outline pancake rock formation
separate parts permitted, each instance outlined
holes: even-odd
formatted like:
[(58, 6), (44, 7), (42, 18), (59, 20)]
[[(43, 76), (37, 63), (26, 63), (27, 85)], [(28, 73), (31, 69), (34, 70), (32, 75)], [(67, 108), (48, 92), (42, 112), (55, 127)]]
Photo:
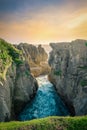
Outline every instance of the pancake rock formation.
[(48, 77), (49, 77), (49, 79), (55, 86), (57, 91), (61, 97), (68, 107), (70, 111), (71, 115), (87, 115), (87, 41), (85, 40), (80, 40), (78, 39), (69, 43), (64, 42), (60, 43), (51, 43), (50, 46), (52, 47), (52, 51), (51, 51), (49, 60), (49, 64), (51, 68), (51, 71)]
[(25, 61), (22, 52), (14, 47), (13, 45), (8, 43), (2, 39), (0, 39), (0, 121), (7, 121), (16, 119), (19, 113), (25, 105), (28, 102), (33, 98), (38, 88), (38, 85), (36, 80), (31, 74), (29, 65), (26, 59)]
[(17, 46), (15, 46), (23, 52), (23, 57), (24, 55), (25, 59), (28, 63), (30, 67), (31, 73), (36, 77), (40, 75), (47, 74), (50, 70), (50, 68), (47, 61), (48, 57), (48, 56), (44, 49), (41, 45), (37, 45), (39, 46), (37, 47), (31, 44), (23, 43), (21, 43)]

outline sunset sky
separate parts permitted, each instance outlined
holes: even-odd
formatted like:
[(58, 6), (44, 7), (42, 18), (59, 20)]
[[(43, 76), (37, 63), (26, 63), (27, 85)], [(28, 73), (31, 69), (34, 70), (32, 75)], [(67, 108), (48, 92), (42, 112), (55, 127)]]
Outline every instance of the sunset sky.
[(0, 0), (0, 37), (12, 43), (17, 43), (24, 42), (37, 44), (41, 43), (42, 44), (46, 44), (52, 42), (66, 41), (70, 41), (76, 39), (87, 39), (87, 0)]

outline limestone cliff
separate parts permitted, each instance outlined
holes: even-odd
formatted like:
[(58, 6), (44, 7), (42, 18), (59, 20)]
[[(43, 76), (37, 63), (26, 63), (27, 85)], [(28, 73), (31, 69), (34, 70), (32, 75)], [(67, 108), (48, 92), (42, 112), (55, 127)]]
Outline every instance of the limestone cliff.
[(37, 90), (38, 86), (36, 80), (31, 74), (28, 62), (25, 60), (24, 59), (24, 58), (21, 51), (17, 49), (12, 45), (8, 43), (2, 39), (0, 39), (0, 121), (4, 121), (9, 120), (16, 119), (20, 111), (22, 110), (26, 103), (30, 101), (34, 96)]
[(87, 41), (85, 40), (76, 40), (69, 43), (51, 43), (52, 50), (50, 54), (49, 63), (49, 64), (51, 67), (51, 72), (49, 75), (49, 79), (55, 86), (57, 90), (57, 91), (61, 97), (65, 102), (69, 109), (72, 115), (86, 115), (87, 113)]
[(31, 73), (36, 77), (43, 74), (47, 74), (50, 70), (50, 68), (47, 61), (48, 57), (48, 56), (44, 49), (41, 45), (37, 45), (39, 46), (37, 47), (31, 44), (23, 43), (21, 43), (17, 46), (16, 47), (21, 50), (22, 50), (23, 54), (23, 55), (25, 59), (28, 63), (30, 67)]

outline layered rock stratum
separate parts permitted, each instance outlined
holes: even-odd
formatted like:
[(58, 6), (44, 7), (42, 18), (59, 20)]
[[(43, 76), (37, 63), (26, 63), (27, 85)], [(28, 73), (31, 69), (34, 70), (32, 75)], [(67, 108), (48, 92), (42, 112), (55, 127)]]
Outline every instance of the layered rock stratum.
[(61, 97), (68, 107), (70, 111), (71, 115), (87, 115), (87, 40), (79, 40), (79, 39), (74, 41), (66, 43), (67, 42), (57, 43), (51, 43), (50, 46), (52, 47), (52, 51), (51, 51), (49, 60), (49, 64), (51, 68), (51, 71), (48, 77), (49, 77), (49, 80), (54, 84), (56, 89), (58, 93)]
[[(5, 40), (1, 39), (0, 40), (0, 121), (7, 121), (17, 119), (17, 117), (19, 113), (23, 108), (27, 102), (31, 101), (31, 100), (34, 96), (38, 88), (38, 85), (36, 80), (31, 74), (29, 64), (25, 57), (23, 55), (22, 51), (18, 49), (16, 49), (13, 45), (6, 42)], [(27, 56), (27, 53), (26, 54)]]
[(17, 46), (16, 47), (20, 50), (22, 50), (23, 54), (23, 55), (25, 58), (25, 59), (28, 63), (30, 67), (31, 73), (36, 77), (40, 75), (48, 74), (50, 70), (50, 68), (48, 64), (48, 60), (47, 62), (48, 58), (48, 56), (46, 52), (42, 46), (40, 45), (37, 46), (37, 47), (31, 44), (23, 43), (21, 43)]

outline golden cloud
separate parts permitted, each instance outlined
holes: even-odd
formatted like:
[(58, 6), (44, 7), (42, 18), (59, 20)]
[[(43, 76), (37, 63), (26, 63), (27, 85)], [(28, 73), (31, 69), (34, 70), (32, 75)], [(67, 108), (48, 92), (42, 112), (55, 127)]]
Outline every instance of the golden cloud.
[[(76, 11), (74, 11), (70, 10), (70, 6), (69, 9), (64, 8), (66, 7), (59, 9), (51, 7), (48, 9), (42, 10), (43, 11), (37, 14), (37, 15), (35, 14), (31, 20), (27, 18), (27, 20), (18, 22), (13, 21), (9, 23), (4, 22), (0, 23), (0, 37), (4, 38), (11, 41), (15, 41), (22, 42), (20, 41), (27, 42), (32, 42), (32, 43), (36, 41), (36, 42), (40, 41), (49, 42), (57, 41), (70, 40), (78, 38), (83, 38), (87, 39), (87, 13), (87, 9), (82, 9), (82, 8)], [(48, 10), (48, 12), (46, 11)]]

